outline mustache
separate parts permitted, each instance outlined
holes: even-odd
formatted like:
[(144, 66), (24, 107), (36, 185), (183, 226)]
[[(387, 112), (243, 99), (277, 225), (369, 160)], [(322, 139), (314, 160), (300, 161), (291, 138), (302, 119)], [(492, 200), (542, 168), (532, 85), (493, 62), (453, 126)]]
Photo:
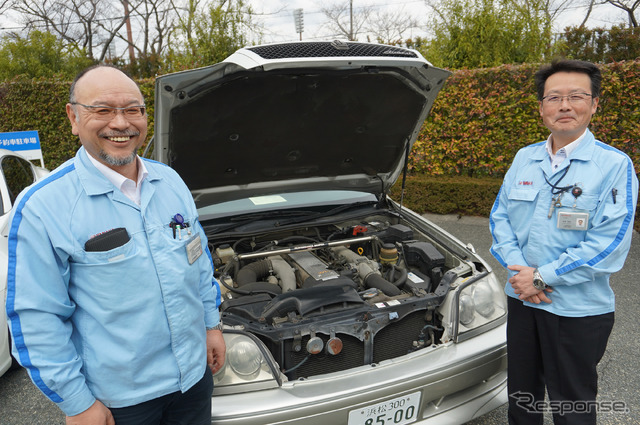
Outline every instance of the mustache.
[(112, 131), (104, 133), (101, 133), (99, 136), (103, 138), (118, 137), (135, 137), (140, 135), (139, 131), (130, 130), (126, 130), (124, 131)]

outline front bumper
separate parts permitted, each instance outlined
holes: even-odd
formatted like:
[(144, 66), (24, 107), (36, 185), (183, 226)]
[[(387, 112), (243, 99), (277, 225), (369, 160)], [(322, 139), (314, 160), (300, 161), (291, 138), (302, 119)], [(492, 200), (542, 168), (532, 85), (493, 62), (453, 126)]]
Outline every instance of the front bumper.
[(334, 373), (285, 383), (278, 388), (239, 394), (214, 396), (212, 400), (212, 425), (265, 425), (269, 424), (346, 425), (350, 411), (417, 391), (421, 392), (420, 411), (416, 424), (460, 424), (486, 413), (507, 402), (506, 385), (506, 323), (499, 326), (467, 341), (426, 348), (399, 358), (372, 365), (359, 367), (345, 372)]

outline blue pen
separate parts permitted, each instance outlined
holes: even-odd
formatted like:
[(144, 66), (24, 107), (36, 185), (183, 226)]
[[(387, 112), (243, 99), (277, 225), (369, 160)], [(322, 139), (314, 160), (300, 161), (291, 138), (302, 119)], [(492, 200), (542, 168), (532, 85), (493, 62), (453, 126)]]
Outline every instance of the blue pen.
[(184, 227), (184, 219), (182, 215), (178, 213), (179, 214), (174, 215), (173, 219), (172, 220), (174, 224), (174, 239), (175, 237), (175, 228), (177, 228), (178, 232), (178, 236), (180, 240), (182, 239), (181, 232), (182, 227)]

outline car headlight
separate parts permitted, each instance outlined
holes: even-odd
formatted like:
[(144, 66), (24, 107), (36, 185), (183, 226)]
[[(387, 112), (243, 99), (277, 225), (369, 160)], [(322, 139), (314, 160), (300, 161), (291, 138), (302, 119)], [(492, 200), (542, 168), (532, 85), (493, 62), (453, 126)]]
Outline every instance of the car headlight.
[(496, 295), (491, 286), (486, 282), (480, 282), (477, 284), (473, 285), (472, 295), (475, 311), (485, 318), (491, 317), (496, 309), (496, 301), (495, 303)]
[(252, 335), (237, 331), (226, 330), (223, 334), (226, 346), (226, 358), (223, 366), (214, 376), (214, 395), (228, 394), (253, 391), (269, 388), (278, 387), (285, 378), (279, 371), (275, 361), (259, 339)]
[(227, 352), (227, 359), (231, 368), (239, 375), (243, 377), (250, 377), (258, 373), (264, 360), (262, 354), (255, 343), (244, 340), (234, 343)]
[[(483, 278), (467, 283), (463, 282), (460, 286), (458, 294), (458, 318), (459, 322), (458, 331), (458, 340), (462, 335), (471, 331), (477, 331), (494, 321), (505, 316), (507, 310), (504, 292), (493, 274), (489, 274)], [(477, 332), (472, 332), (472, 334), (477, 334)]]
[(474, 300), (470, 295), (465, 293), (460, 296), (459, 308), (459, 312), (460, 322), (466, 325), (470, 324), (473, 320), (475, 316), (475, 311)]
[(507, 308), (506, 303), (506, 297), (502, 288), (493, 273), (484, 273), (484, 275), (478, 275), (468, 278), (460, 278), (455, 282), (456, 286), (439, 309), (444, 329), (443, 342), (454, 340), (461, 341), (497, 326), (505, 320)]

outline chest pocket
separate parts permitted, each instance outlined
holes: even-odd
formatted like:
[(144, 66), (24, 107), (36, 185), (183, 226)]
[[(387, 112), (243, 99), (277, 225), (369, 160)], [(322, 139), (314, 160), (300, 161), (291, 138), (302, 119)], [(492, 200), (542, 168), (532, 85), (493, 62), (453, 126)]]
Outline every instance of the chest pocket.
[(567, 208), (572, 209), (575, 202), (575, 209), (578, 210), (592, 211), (596, 209), (598, 204), (598, 197), (594, 195), (582, 193), (576, 200), (570, 193), (564, 195), (563, 202), (563, 208)]
[(520, 188), (512, 188), (507, 196), (509, 200), (507, 203), (507, 211), (510, 217), (530, 216), (535, 208), (536, 202), (539, 192), (536, 188), (531, 187), (526, 189)]
[(516, 201), (533, 202), (536, 198), (538, 194), (538, 190), (533, 188), (528, 189), (512, 189), (509, 193), (507, 198), (511, 201)]

